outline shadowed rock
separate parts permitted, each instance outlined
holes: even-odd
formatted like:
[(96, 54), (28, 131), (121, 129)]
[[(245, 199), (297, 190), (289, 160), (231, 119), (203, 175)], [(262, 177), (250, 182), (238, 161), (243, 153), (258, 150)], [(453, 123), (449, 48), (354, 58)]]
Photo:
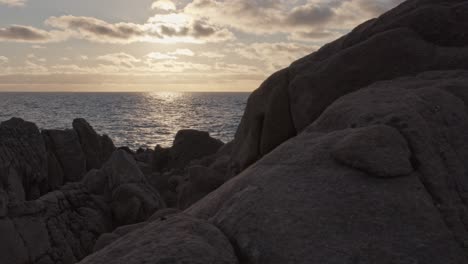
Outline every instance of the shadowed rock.
[(468, 263), (465, 245), (468, 239), (465, 201), (468, 187), (466, 160), (468, 156), (468, 118), (466, 107), (468, 100), (468, 72), (429, 72), (419, 76), (376, 84), (339, 99), (300, 135), (286, 142), (259, 161), (191, 207), (185, 212), (197, 217), (208, 219), (224, 232), (238, 250), (238, 256), (246, 263), (354, 263)]
[(50, 142), (50, 146), (61, 166), (63, 170), (64, 174), (64, 182), (77, 182), (81, 180), (87, 171), (86, 166), (86, 157), (83, 151), (79, 141), (78, 134), (73, 130), (43, 130), (43, 136), (47, 137), (47, 141)]
[(445, 1), (441, 0), (414, 0), (406, 2), (376, 19), (371, 20), (359, 26), (349, 34), (323, 47), (318, 51), (295, 62), (288, 68), (280, 71), (269, 78), (250, 96), (245, 114), (237, 131), (234, 143), (233, 161), (231, 166), (233, 176), (266, 154), (287, 139), (299, 133), (312, 122), (336, 99), (380, 80), (387, 80), (403, 76), (416, 74), (424, 71), (468, 69), (468, 38), (462, 29), (468, 26), (467, 6), (464, 0)]
[(179, 264), (185, 263), (202, 264), (210, 263), (215, 264), (234, 264), (238, 262), (233, 249), (228, 240), (221, 231), (211, 224), (205, 221), (182, 214), (168, 216), (165, 220), (157, 220), (131, 233), (124, 236), (105, 248), (90, 256), (79, 263), (87, 264), (112, 263), (117, 260), (122, 263), (141, 263), (148, 262), (156, 264), (170, 263)]
[(44, 141), (36, 125), (18, 118), (13, 118), (0, 124), (0, 189), (3, 189), (11, 199), (22, 201), (35, 199), (49, 191), (49, 185), (47, 167), (48, 167), (46, 149)]
[(115, 147), (112, 141), (107, 135), (102, 136), (98, 135), (89, 123), (85, 120), (80, 118), (73, 120), (73, 129), (77, 132), (81, 146), (86, 157), (86, 167), (88, 171), (92, 169), (97, 169), (101, 168), (102, 164), (109, 159), (110, 156), (115, 149)]

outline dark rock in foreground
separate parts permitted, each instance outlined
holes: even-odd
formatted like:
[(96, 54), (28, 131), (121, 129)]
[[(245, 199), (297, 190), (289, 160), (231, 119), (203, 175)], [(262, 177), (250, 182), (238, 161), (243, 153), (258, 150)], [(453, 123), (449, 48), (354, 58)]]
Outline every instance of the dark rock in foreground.
[(344, 95), (381, 80), (388, 80), (408, 75), (412, 75), (426, 71), (468, 69), (468, 38), (465, 32), (468, 25), (467, 5), (465, 0), (410, 0), (376, 19), (371, 20), (359, 26), (349, 34), (323, 47), (318, 51), (295, 62), (289, 67), (274, 74), (261, 85), (251, 96), (235, 138), (232, 169), (234, 175), (241, 171), (268, 153), (283, 142), (301, 132), (311, 123), (334, 101)]
[(83, 182), (67, 184), (59, 190), (49, 193), (33, 201), (7, 203), (0, 218), (0, 230), (2, 235), (0, 246), (1, 263), (39, 263), (43, 264), (64, 263), (75, 263), (93, 252), (94, 245), (99, 236), (104, 233), (109, 232), (119, 225), (136, 223), (145, 220), (159, 209), (164, 208), (164, 202), (159, 198), (159, 194), (147, 183), (145, 178), (139, 170), (131, 156), (122, 151), (116, 151), (101, 170), (94, 170), (88, 173)]
[[(227, 174), (215, 179), (227, 179), (243, 171), (185, 210), (185, 214), (208, 221), (222, 232), (234, 249), (239, 263), (373, 263), (385, 264), (402, 263), (467, 264), (468, 222), (467, 194), (468, 126), (468, 36), (463, 30), (468, 24), (468, 6), (465, 0), (442, 1), (414, 0), (405, 3), (377, 19), (363, 24), (349, 34), (272, 76), (251, 97), (234, 142), (231, 160), (226, 165), (221, 154), (208, 162), (200, 161), (207, 171), (195, 174), (194, 181), (176, 186), (186, 193), (204, 192), (210, 185), (210, 169), (221, 171), (227, 168)], [(92, 264), (125, 259), (126, 263), (137, 263), (141, 261), (134, 252), (163, 252), (167, 247), (158, 243), (144, 245), (145, 240), (160, 241), (166, 236), (158, 236), (147, 226), (125, 236), (89, 257), (81, 263)], [(184, 243), (188, 239), (185, 235), (174, 248), (183, 252), (193, 247)], [(156, 254), (150, 254), (143, 260), (155, 263), (166, 263)], [(179, 224), (172, 222), (165, 229), (177, 228)], [(118, 252), (133, 252), (120, 256)], [(175, 230), (176, 236), (183, 231)], [(197, 239), (196, 234), (187, 236)]]

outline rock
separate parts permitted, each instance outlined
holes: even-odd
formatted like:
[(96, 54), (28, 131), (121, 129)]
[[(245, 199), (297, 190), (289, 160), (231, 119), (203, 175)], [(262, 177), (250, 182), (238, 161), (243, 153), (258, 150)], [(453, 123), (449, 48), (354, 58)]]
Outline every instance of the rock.
[(210, 137), (208, 133), (200, 131), (192, 130), (181, 130), (176, 134), (172, 148), (170, 150), (170, 156), (169, 167), (177, 169), (183, 169), (193, 160), (202, 158), (209, 155), (216, 153), (224, 144), (220, 141), (216, 139)]
[(86, 120), (80, 118), (73, 120), (73, 128), (78, 135), (81, 146), (86, 157), (86, 165), (87, 171), (93, 169), (97, 169), (101, 168), (102, 164), (109, 159), (110, 156), (115, 149), (115, 147), (112, 141), (109, 137), (105, 136), (101, 136), (97, 134), (93, 128)]
[(461, 0), (448, 1), (412, 0), (406, 2), (378, 18), (369, 21), (359, 26), (349, 34), (323, 47), (316, 52), (295, 62), (289, 67), (273, 75), (256, 91), (250, 96), (244, 116), (236, 134), (231, 169), (234, 175), (243, 170), (287, 139), (297, 134), (319, 117), (322, 112), (335, 100), (344, 95), (353, 92), (377, 81), (386, 80), (433, 70), (445, 70), (468, 69), (468, 38), (461, 28), (468, 25), (467, 12), (468, 6)]
[(137, 164), (131, 155), (127, 154), (124, 150), (117, 150), (99, 171), (94, 170), (89, 172), (84, 178), (83, 183), (95, 194), (106, 197), (111, 200), (111, 206), (115, 223), (117, 226), (131, 224), (145, 220), (157, 210), (165, 207), (164, 201), (160, 196), (157, 190), (153, 188), (139, 169)]
[(284, 69), (274, 74), (270, 77), (256, 90), (249, 97), (245, 111), (240, 124), (237, 130), (233, 144), (233, 151), (232, 155), (235, 162), (232, 166), (233, 174), (235, 175), (272, 150), (280, 143), (296, 135), (296, 133), (290, 112), (290, 105), (289, 96), (287, 88), (290, 80), (288, 69)]
[(153, 155), (153, 160), (152, 165), (153, 171), (161, 172), (166, 168), (168, 168), (170, 157), (170, 149), (168, 148), (164, 148), (159, 145), (158, 144), (155, 148)]
[(466, 109), (468, 101), (468, 72), (428, 72), (417, 76), (377, 83), (341, 98), (334, 103), (313, 123), (298, 136), (287, 141), (256, 163), (185, 211), (193, 216), (208, 219), (223, 231), (237, 250), (238, 256), (246, 263), (348, 263), (468, 263), (465, 247), (468, 237), (466, 221), (468, 211), (464, 202), (468, 188), (467, 172), (468, 144), (468, 115)]
[(77, 182), (81, 180), (87, 171), (86, 166), (86, 157), (83, 151), (79, 141), (78, 134), (73, 130), (43, 130), (43, 134), (51, 144), (51, 148), (60, 163), (64, 173), (64, 182)]
[(413, 171), (412, 165), (410, 161), (411, 154), (405, 139), (397, 130), (391, 127), (379, 125), (380, 126), (371, 127), (352, 133), (341, 140), (334, 146), (331, 153), (336, 160), (351, 167), (367, 172), (372, 175), (380, 177), (394, 177), (408, 175)]
[(182, 214), (178, 214), (170, 217), (165, 220), (160, 220), (152, 222), (144, 227), (126, 235), (103, 249), (84, 259), (81, 264), (113, 263), (117, 260), (123, 263), (141, 263), (148, 262), (157, 264), (168, 263), (178, 264), (179, 263), (195, 263), (203, 264), (207, 263), (220, 264), (225, 264), (238, 263), (234, 250), (227, 239), (222, 232), (208, 222), (190, 217)]
[(7, 193), (11, 193), (12, 198), (20, 200), (32, 200), (49, 191), (48, 184), (47, 159), (46, 149), (44, 141), (36, 125), (17, 118), (13, 118), (0, 124), (0, 179), (1, 185)]
[(220, 186), (225, 182), (224, 175), (216, 172), (215, 170), (206, 167), (200, 166), (194, 166), (188, 168), (188, 175), (186, 179), (177, 187), (178, 199), (178, 208), (185, 209), (216, 189)]
[(180, 213), (181, 211), (177, 209), (170, 208), (166, 209), (159, 210), (150, 217), (146, 222), (142, 222), (135, 224), (123, 226), (117, 228), (111, 233), (107, 233), (100, 236), (96, 243), (94, 247), (94, 253), (102, 249), (111, 244), (123, 236), (135, 231), (144, 227), (148, 224), (154, 221), (158, 221), (158, 220), (162, 221), (166, 220), (169, 216)]

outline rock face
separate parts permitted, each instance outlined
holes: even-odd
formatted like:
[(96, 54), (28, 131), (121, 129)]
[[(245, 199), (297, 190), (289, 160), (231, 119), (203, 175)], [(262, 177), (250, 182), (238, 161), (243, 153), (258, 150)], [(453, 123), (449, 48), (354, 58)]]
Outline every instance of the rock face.
[(367, 22), (359, 26), (349, 34), (323, 47), (318, 51), (294, 63), (288, 68), (273, 75), (256, 91), (250, 97), (245, 114), (238, 129), (235, 140), (232, 167), (234, 175), (241, 171), (289, 138), (299, 133), (312, 122), (335, 100), (344, 95), (381, 80), (387, 80), (407, 75), (413, 75), (424, 71), (468, 68), (468, 38), (463, 29), (468, 25), (467, 6), (464, 0), (453, 1), (435, 0), (415, 0), (406, 2), (378, 18)]
[(111, 157), (101, 170), (93, 170), (86, 175), (83, 182), (93, 194), (100, 195), (111, 200), (111, 207), (113, 216), (117, 226), (140, 222), (145, 220), (157, 210), (166, 207), (159, 194), (149, 183), (144, 175), (139, 169), (136, 162), (129, 154), (122, 150), (117, 150)]
[(468, 237), (465, 199), (468, 186), (466, 160), (468, 156), (468, 117), (466, 105), (468, 101), (468, 72), (429, 72), (417, 76), (376, 84), (341, 98), (333, 104), (312, 124), (298, 136), (286, 142), (249, 168), (191, 207), (185, 212), (200, 218), (209, 219), (230, 239), (244, 263), (467, 263), (466, 245)]
[[(124, 236), (97, 253), (85, 259), (81, 262), (86, 264), (113, 263), (117, 260), (121, 263), (145, 263), (164, 264), (169, 263), (180, 264), (184, 263), (203, 264), (209, 263), (218, 264), (233, 264), (238, 263), (234, 250), (228, 240), (219, 229), (208, 222), (182, 214), (166, 216), (166, 218), (154, 221), (144, 227)], [(127, 249), (122, 252), (122, 248)]]
[(82, 119), (75, 119), (73, 122), (73, 129), (77, 132), (79, 139), (80, 144), (84, 153), (86, 157), (86, 168), (88, 171), (92, 169), (98, 169), (102, 166), (105, 161), (107, 161), (115, 149), (116, 149), (112, 141), (107, 135), (102, 136), (98, 135), (92, 127), (86, 120)]
[(169, 160), (170, 167), (175, 168), (183, 168), (189, 165), (190, 161), (204, 157), (215, 153), (223, 146), (222, 142), (209, 136), (207, 132), (198, 131), (194, 130), (181, 130), (176, 134), (172, 148), (170, 149)]
[(16, 118), (0, 123), (0, 189), (6, 192), (10, 199), (21, 201), (35, 199), (49, 191), (48, 170), (48, 159), (46, 151), (46, 147), (39, 130), (35, 124)]
[[(172, 219), (185, 216), (206, 221), (221, 231), (234, 249), (238, 263), (381, 263), (385, 264), (402, 263), (468, 264), (468, 209), (466, 205), (468, 200), (468, 133), (468, 35), (463, 32), (468, 25), (468, 4), (461, 0), (414, 0), (408, 1), (379, 18), (365, 23), (346, 36), (328, 45), (270, 77), (251, 97), (235, 138), (227, 177), (240, 173)], [(87, 258), (83, 263), (99, 263), (122, 259), (127, 263), (151, 262), (162, 263), (157, 254), (139, 257), (150, 251), (172, 256), (172, 251), (159, 242), (167, 236), (155, 227), (161, 223), (157, 221), (119, 239), (104, 249)], [(190, 193), (208, 186), (203, 177), (183, 178), (182, 183), (177, 187)], [(210, 175), (206, 168), (225, 168), (220, 155), (215, 162), (199, 163), (198, 175)], [(191, 233), (182, 237), (172, 249), (185, 252), (193, 247), (184, 243), (189, 239), (198, 240), (199, 235)], [(166, 221), (164, 228), (176, 234), (179, 221)]]
[(48, 138), (47, 142), (50, 142), (50, 147), (57, 158), (63, 170), (64, 174), (64, 182), (76, 182), (80, 181), (86, 172), (86, 157), (81, 147), (79, 140), (78, 135), (75, 130), (43, 130), (44, 136)]
[(94, 246), (100, 235), (106, 233), (123, 224), (133, 224), (147, 219), (158, 209), (164, 208), (164, 204), (156, 190), (149, 185), (131, 157), (123, 151), (116, 151), (101, 170), (93, 170), (87, 174), (83, 182), (68, 184), (33, 201), (21, 202), (8, 201), (5, 206), (5, 197), (0, 191), (0, 229), (2, 236), (0, 243), (1, 263), (13, 263), (24, 264), (29, 263), (52, 264), (59, 263), (70, 264), (75, 263), (93, 252)]

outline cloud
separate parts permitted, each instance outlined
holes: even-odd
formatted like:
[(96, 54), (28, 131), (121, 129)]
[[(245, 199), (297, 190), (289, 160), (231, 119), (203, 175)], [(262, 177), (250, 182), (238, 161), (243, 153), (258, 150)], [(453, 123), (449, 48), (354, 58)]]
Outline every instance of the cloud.
[(5, 28), (0, 28), (0, 40), (7, 41), (21, 42), (42, 43), (57, 40), (57, 35), (52, 32), (50, 32), (32, 27), (28, 26), (17, 25), (13, 25)]
[(9, 59), (8, 58), (4, 56), (0, 56), (0, 65), (3, 65), (8, 63), (9, 61)]
[(227, 56), (221, 53), (215, 52), (203, 52), (198, 56), (202, 57), (213, 58), (223, 58)]
[(40, 45), (32, 45), (31, 48), (36, 49), (44, 49), (47, 47)]
[(151, 7), (153, 9), (167, 11), (175, 11), (176, 9), (176, 5), (170, 0), (160, 0), (153, 2), (153, 3)]
[(170, 60), (177, 59), (177, 57), (172, 55), (167, 54), (158, 52), (152, 52), (146, 55), (146, 57), (147, 59), (152, 60)]
[(318, 46), (303, 45), (295, 43), (280, 42), (278, 43), (253, 43), (248, 45), (239, 43), (230, 48), (236, 53), (245, 59), (261, 61), (266, 66), (268, 71), (274, 71), (286, 67), (292, 62), (318, 49)]
[(5, 5), (14, 7), (23, 6), (26, 4), (26, 0), (0, 0), (0, 5)]
[(402, 0), (318, 0), (296, 1), (274, 0), (232, 0), (228, 1), (216, 0), (195, 0), (184, 7), (184, 12), (193, 16), (197, 19), (205, 19), (211, 23), (229, 28), (239, 30), (245, 33), (264, 35), (282, 33), (288, 35), (292, 39), (314, 41), (321, 41), (328, 40), (349, 30), (356, 25), (382, 13), (404, 1)]
[(71, 33), (72, 37), (84, 39), (96, 42), (105, 42), (126, 43), (134, 41), (139, 38), (145, 37), (147, 34), (141, 25), (130, 23), (120, 23), (112, 24), (105, 22), (105, 21), (90, 17), (80, 17), (68, 15), (69, 16), (51, 17), (45, 21), (46, 25), (66, 31)]
[(168, 54), (175, 55), (177, 55), (193, 57), (195, 54), (192, 50), (188, 49), (178, 49), (175, 51)]
[(116, 65), (121, 66), (128, 68), (135, 68), (135, 63), (141, 62), (140, 61), (140, 60), (129, 54), (122, 52), (119, 53), (117, 53), (109, 54), (97, 57), (97, 59), (106, 62)]
[(206, 42), (220, 42), (234, 39), (234, 35), (230, 31), (207, 23), (206, 21), (194, 20), (189, 17), (182, 14), (158, 14), (148, 19), (147, 23), (141, 24), (129, 23), (125, 22), (115, 23), (109, 23), (105, 21), (91, 17), (64, 16), (56, 17), (51, 17), (44, 22), (50, 26), (61, 30), (68, 33), (71, 37), (88, 40), (93, 42), (108, 43), (119, 43), (124, 44), (138, 42), (172, 43), (177, 42), (201, 43)]
[(172, 52), (165, 53), (157, 52), (152, 52), (146, 55), (145, 57), (146, 59), (151, 61), (164, 60), (174, 60), (178, 59), (178, 56), (182, 56), (191, 57), (195, 56), (195, 54), (192, 50), (188, 49), (177, 49), (176, 51)]

